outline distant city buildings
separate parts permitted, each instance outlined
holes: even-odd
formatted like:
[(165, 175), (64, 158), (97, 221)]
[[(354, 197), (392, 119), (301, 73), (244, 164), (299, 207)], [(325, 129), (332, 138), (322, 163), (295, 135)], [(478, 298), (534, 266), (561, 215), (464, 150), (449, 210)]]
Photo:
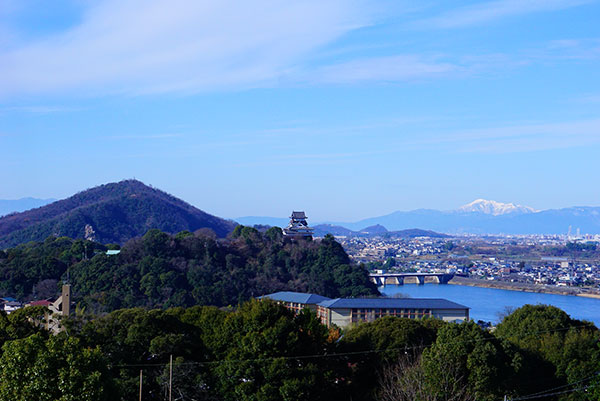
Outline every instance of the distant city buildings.
[[(499, 237), (464, 236), (449, 238), (430, 238), (426, 237), (410, 238), (360, 237), (338, 238), (351, 258), (358, 263), (366, 263), (378, 270), (392, 272), (407, 272), (434, 273), (453, 272), (457, 275), (481, 280), (573, 287), (600, 288), (600, 259), (597, 252), (591, 258), (571, 253), (567, 248), (568, 240), (565, 236), (549, 235), (509, 236)], [(595, 241), (582, 242), (582, 244), (590, 243)], [(388, 263), (391, 257), (394, 263)]]

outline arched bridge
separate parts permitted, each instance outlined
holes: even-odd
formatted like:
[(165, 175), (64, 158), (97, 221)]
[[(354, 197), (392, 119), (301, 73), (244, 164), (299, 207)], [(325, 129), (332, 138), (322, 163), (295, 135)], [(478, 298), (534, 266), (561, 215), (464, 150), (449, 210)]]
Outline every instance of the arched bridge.
[(371, 273), (370, 276), (371, 281), (378, 285), (384, 285), (389, 284), (402, 285), (410, 282), (422, 285), (426, 283), (446, 284), (454, 277), (454, 273)]

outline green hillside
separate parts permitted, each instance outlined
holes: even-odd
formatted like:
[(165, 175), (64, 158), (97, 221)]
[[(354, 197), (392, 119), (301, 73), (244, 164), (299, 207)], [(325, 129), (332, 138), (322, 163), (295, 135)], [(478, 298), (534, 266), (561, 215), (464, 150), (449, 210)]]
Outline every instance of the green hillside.
[(85, 238), (88, 226), (88, 237), (102, 243), (123, 243), (132, 238), (143, 235), (150, 229), (158, 229), (165, 232), (176, 233), (184, 230), (193, 231), (203, 228), (210, 228), (221, 238), (232, 231), (236, 223), (210, 215), (166, 193), (135, 180), (127, 180), (103, 185), (78, 193), (73, 196), (42, 207), (0, 218), (0, 249), (31, 241), (42, 241), (51, 236), (66, 236), (72, 238)]
[(152, 229), (141, 238), (136, 238), (126, 243), (118, 255), (106, 255), (107, 247), (97, 242), (50, 237), (42, 243), (30, 243), (0, 252), (0, 296), (11, 296), (19, 299), (44, 298), (56, 295), (59, 283), (68, 278), (72, 285), (74, 301), (98, 311), (108, 311), (120, 308), (137, 306), (159, 308), (198, 305), (233, 305), (263, 294), (285, 290), (316, 293), (330, 297), (372, 295), (379, 294), (363, 266), (352, 264), (341, 245), (330, 236), (320, 241), (292, 241), (284, 238), (280, 228), (272, 228), (263, 234), (252, 228), (238, 226), (228, 239), (221, 239), (204, 232), (182, 232), (174, 236)]

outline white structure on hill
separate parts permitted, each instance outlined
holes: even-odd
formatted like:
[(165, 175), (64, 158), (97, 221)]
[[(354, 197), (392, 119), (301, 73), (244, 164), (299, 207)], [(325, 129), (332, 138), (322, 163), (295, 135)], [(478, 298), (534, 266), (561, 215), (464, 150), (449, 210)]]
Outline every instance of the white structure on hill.
[(290, 221), (287, 227), (283, 229), (283, 234), (290, 237), (305, 238), (309, 237), (312, 238), (313, 232), (313, 228), (309, 227), (307, 222), (307, 218), (304, 211), (293, 211), (290, 217)]

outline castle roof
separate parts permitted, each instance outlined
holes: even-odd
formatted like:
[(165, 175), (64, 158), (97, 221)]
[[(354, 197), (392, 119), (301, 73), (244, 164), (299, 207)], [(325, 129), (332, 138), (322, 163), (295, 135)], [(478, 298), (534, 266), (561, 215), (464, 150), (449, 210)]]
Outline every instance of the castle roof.
[(305, 219), (307, 218), (305, 212), (303, 211), (293, 211), (291, 216), (290, 217), (290, 218), (295, 219)]

